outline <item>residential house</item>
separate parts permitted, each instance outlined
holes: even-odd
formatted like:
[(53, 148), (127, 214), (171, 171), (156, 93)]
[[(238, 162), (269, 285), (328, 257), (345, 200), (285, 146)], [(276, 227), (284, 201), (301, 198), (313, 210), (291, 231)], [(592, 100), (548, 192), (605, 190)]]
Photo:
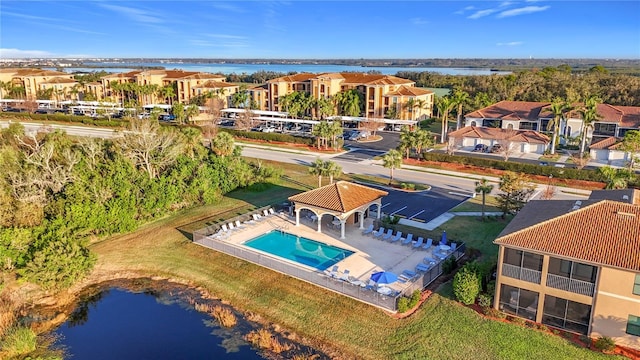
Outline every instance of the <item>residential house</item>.
[(226, 82), (210, 80), (204, 83), (192, 86), (191, 92), (192, 90), (191, 97), (199, 96), (203, 94), (212, 93), (212, 96), (221, 100), (222, 102), (221, 106), (224, 108), (230, 107), (232, 95), (239, 91), (239, 85), (234, 84)]
[(548, 146), (550, 142), (549, 137), (542, 133), (531, 130), (514, 130), (485, 127), (467, 126), (458, 130), (449, 133), (449, 138), (452, 140), (456, 147), (460, 147), (464, 150), (473, 150), (477, 144), (483, 144), (490, 148), (496, 144), (500, 144), (504, 149), (513, 153), (537, 153), (542, 154)]
[[(551, 104), (547, 102), (502, 101), (482, 109), (477, 110), (465, 115), (464, 126), (470, 126), (505, 129), (510, 130), (529, 130), (550, 133), (548, 125), (553, 116), (549, 109)], [(627, 131), (640, 129), (640, 107), (622, 106), (615, 106), (607, 104), (597, 104), (598, 120), (594, 122), (593, 129), (588, 129), (587, 136), (590, 140), (591, 157), (594, 159), (608, 161), (625, 159), (627, 155), (612, 146), (619, 142)], [(583, 130), (583, 122), (578, 111), (574, 110), (568, 113), (567, 118), (559, 123), (559, 133), (564, 139), (571, 138), (580, 138)], [(574, 109), (579, 108), (580, 104), (575, 104)]]
[(434, 95), (432, 91), (415, 87), (416, 82), (389, 75), (342, 72), (344, 73), (330, 73), (316, 74), (304, 73), (285, 76), (267, 81), (268, 97), (268, 109), (274, 111), (284, 111), (279, 107), (278, 99), (295, 91), (303, 92), (311, 95), (315, 99), (335, 97), (338, 93), (354, 89), (364, 96), (364, 117), (373, 118), (384, 118), (390, 108), (394, 108), (400, 119), (414, 120), (427, 118), (432, 116), (434, 100)]
[(640, 192), (628, 189), (613, 191), (594, 191), (590, 199), (581, 201), (541, 200), (529, 202), (507, 226), (494, 242), (499, 248), (496, 288), (494, 307), (504, 312), (550, 326), (594, 337), (607, 336), (615, 340), (617, 344), (640, 350)]
[(78, 93), (79, 91), (78, 87), (79, 83), (72, 78), (55, 77), (55, 78), (38, 83), (41, 91), (45, 91), (49, 89), (53, 90), (51, 95), (53, 99), (59, 102), (65, 100), (71, 99), (73, 95)]

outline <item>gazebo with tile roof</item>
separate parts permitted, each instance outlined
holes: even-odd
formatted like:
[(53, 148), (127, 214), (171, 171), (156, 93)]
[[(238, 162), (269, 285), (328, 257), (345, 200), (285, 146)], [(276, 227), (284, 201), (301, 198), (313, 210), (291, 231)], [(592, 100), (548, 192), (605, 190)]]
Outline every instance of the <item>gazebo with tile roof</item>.
[(364, 214), (371, 205), (378, 205), (377, 218), (379, 219), (381, 215), (381, 198), (387, 195), (388, 192), (346, 181), (338, 181), (338, 182), (289, 197), (289, 200), (294, 203), (296, 216), (296, 226), (300, 225), (300, 211), (306, 209), (314, 213), (318, 218), (318, 227), (317, 231), (321, 233), (321, 224), (322, 216), (327, 214), (332, 215), (340, 221), (341, 231), (341, 239), (345, 239), (345, 225), (347, 221), (357, 213), (359, 214), (359, 228), (364, 229), (363, 224)]

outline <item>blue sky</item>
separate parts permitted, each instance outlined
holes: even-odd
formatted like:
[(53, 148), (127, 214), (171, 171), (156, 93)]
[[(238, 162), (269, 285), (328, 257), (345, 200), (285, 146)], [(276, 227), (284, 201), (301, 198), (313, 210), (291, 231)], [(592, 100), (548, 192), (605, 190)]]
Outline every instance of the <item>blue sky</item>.
[(0, 57), (156, 57), (179, 58), (184, 57), (207, 58), (451, 58), (640, 58), (640, 1), (404, 1), (102, 1), (78, 0), (59, 1), (1, 0), (0, 5)]

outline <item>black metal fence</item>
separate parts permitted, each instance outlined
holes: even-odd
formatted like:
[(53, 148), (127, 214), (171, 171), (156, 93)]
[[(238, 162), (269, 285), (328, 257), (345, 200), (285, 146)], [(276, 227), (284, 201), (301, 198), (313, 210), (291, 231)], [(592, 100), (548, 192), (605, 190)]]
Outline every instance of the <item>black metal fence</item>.
[[(427, 271), (419, 273), (415, 278), (408, 282), (401, 293), (390, 295), (384, 295), (372, 289), (353, 284), (350, 282), (334, 278), (321, 271), (304, 268), (288, 262), (278, 257), (262, 253), (249, 248), (210, 237), (217, 231), (218, 227), (211, 226), (206, 228), (194, 231), (193, 236), (194, 242), (198, 244), (270, 269), (328, 289), (353, 298), (391, 311), (397, 311), (397, 300), (404, 295), (409, 296), (416, 290), (422, 290), (443, 273), (442, 266), (444, 259)], [(466, 246), (462, 242), (448, 257), (453, 257), (457, 260), (463, 256)], [(259, 208), (256, 212), (263, 210)]]

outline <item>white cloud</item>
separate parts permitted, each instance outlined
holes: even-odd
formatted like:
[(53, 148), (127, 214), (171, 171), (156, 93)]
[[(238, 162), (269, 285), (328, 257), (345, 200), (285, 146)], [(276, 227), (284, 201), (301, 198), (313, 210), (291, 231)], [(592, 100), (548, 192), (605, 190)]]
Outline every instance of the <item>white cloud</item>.
[(128, 18), (137, 22), (148, 24), (156, 24), (164, 22), (162, 18), (157, 15), (147, 11), (139, 9), (117, 5), (105, 4), (98, 4), (102, 7), (111, 10), (120, 14)]
[(528, 6), (520, 8), (503, 11), (497, 15), (497, 18), (501, 18), (522, 15), (527, 14), (544, 11), (550, 8), (550, 6)]
[(229, 39), (246, 39), (246, 37), (244, 36), (233, 35), (223, 34), (205, 34), (206, 36), (214, 38)]
[(521, 41), (513, 41), (512, 42), (500, 43), (495, 44), (498, 46), (518, 46), (523, 44), (523, 42)]
[(244, 12), (244, 9), (229, 3), (215, 2), (211, 2), (207, 4), (219, 10), (228, 11), (233, 12), (240, 13)]
[(481, 10), (477, 11), (473, 14), (467, 17), (469, 19), (476, 19), (490, 15), (496, 12), (498, 10), (494, 9), (484, 9), (486, 10)]
[(429, 21), (425, 19), (421, 18), (417, 17), (419, 18), (412, 18), (410, 21), (415, 25), (425, 25), (429, 23)]
[(467, 6), (464, 8), (453, 13), (459, 15), (463, 14), (467, 11), (469, 11), (475, 9), (475, 7), (471, 5), (469, 6)]
[(0, 48), (0, 58), (42, 58), (51, 57), (54, 55), (49, 52), (41, 50), (26, 50), (11, 48)]

